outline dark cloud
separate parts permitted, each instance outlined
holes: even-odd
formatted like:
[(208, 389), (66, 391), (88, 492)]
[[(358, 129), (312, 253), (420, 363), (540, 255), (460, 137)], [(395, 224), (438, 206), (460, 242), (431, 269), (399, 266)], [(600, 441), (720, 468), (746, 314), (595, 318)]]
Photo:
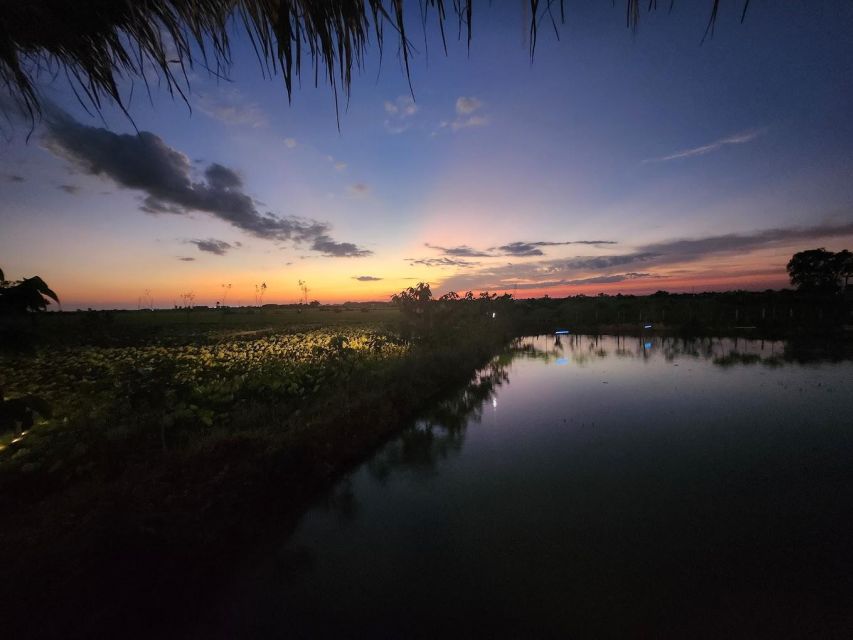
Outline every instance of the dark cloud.
[(466, 245), (461, 245), (453, 247), (445, 247), (425, 243), (426, 247), (439, 251), (448, 256), (461, 257), (496, 257), (500, 256), (523, 257), (529, 257), (544, 256), (543, 247), (574, 245), (590, 245), (594, 246), (616, 244), (616, 241), (592, 240), (558, 242), (546, 241), (529, 242), (517, 241), (484, 250), (476, 249)]
[[(577, 256), (566, 259), (555, 259), (496, 266), (491, 265), (454, 275), (442, 282), (442, 286), (452, 290), (485, 289), (531, 289), (571, 285), (617, 282), (638, 277), (662, 277), (634, 272), (622, 273), (621, 270), (633, 267), (647, 269), (692, 263), (717, 256), (745, 255), (753, 251), (767, 248), (799, 246), (806, 242), (828, 238), (853, 236), (853, 221), (834, 225), (827, 224), (808, 227), (796, 227), (764, 230), (745, 234), (730, 234), (691, 239), (678, 239), (638, 246), (634, 252), (615, 255), (595, 256)], [(784, 267), (780, 266), (778, 272), (784, 274)], [(610, 273), (618, 268), (620, 273)]]
[(230, 189), (237, 189), (243, 186), (242, 180), (236, 172), (218, 163), (212, 163), (207, 168), (204, 173), (211, 188), (223, 190)]
[(26, 180), (25, 178), (19, 175), (13, 174), (9, 174), (5, 176), (5, 179), (10, 182), (14, 182), (19, 183), (25, 182)]
[(429, 267), (472, 267), (477, 266), (481, 263), (454, 258), (444, 257), (437, 258), (407, 259), (413, 265), (421, 265)]
[(594, 284), (605, 284), (621, 282), (632, 280), (650, 278), (659, 278), (663, 276), (655, 274), (643, 272), (628, 272), (628, 273), (599, 276), (570, 280), (565, 283), (571, 285)]
[(454, 247), (442, 247), (426, 243), (423, 245), (428, 248), (440, 251), (445, 255), (459, 257), (490, 257), (494, 254), (484, 251), (478, 250), (466, 245), (461, 245)]
[(541, 256), (545, 254), (540, 247), (575, 245), (605, 245), (616, 244), (615, 241), (592, 240), (594, 241), (582, 240), (580, 241), (550, 242), (550, 241), (525, 242), (518, 241), (490, 249), (493, 251), (499, 251), (501, 255), (519, 257)]
[(590, 270), (600, 270), (640, 263), (657, 266), (696, 261), (709, 256), (746, 253), (767, 247), (786, 245), (796, 241), (815, 240), (828, 237), (853, 235), (853, 222), (842, 224), (770, 229), (747, 234), (730, 234), (694, 239), (679, 239), (642, 245), (634, 253), (608, 256), (581, 256), (566, 260), (553, 265), (555, 269)]
[(496, 247), (503, 255), (509, 255), (518, 257), (541, 256), (545, 253), (534, 243), (514, 242), (509, 244)]
[(602, 270), (617, 267), (623, 267), (627, 265), (643, 262), (648, 262), (658, 257), (659, 253), (643, 252), (639, 252), (630, 254), (605, 256), (581, 256), (572, 258), (564, 261), (560, 261), (558, 268), (562, 269), (585, 270)]
[(199, 250), (221, 256), (226, 254), (233, 246), (229, 243), (224, 241), (210, 238), (206, 240), (201, 239), (189, 240), (188, 243), (196, 245)]
[(177, 257), (178, 260), (188, 262), (197, 260), (193, 257)]
[(76, 185), (66, 184), (61, 184), (57, 188), (67, 193), (72, 195), (76, 194), (80, 191), (80, 187)]
[[(217, 163), (209, 164), (203, 173), (203, 179), (196, 179), (190, 158), (168, 145), (157, 135), (143, 130), (135, 135), (114, 133), (105, 129), (83, 125), (59, 109), (53, 108), (47, 121), (46, 146), (51, 152), (70, 161), (79, 169), (89, 174), (108, 177), (123, 187), (141, 191), (144, 195), (140, 208), (147, 213), (181, 215), (191, 211), (206, 212), (252, 235), (269, 240), (307, 242), (323, 247), (329, 244), (347, 248), (347, 255), (370, 255), (348, 243), (335, 243), (328, 237), (329, 225), (318, 221), (290, 216), (282, 217), (269, 212), (263, 213), (257, 209), (255, 200), (244, 191), (241, 177), (232, 169)], [(328, 255), (339, 255), (332, 250), (316, 249)]]
[(355, 244), (347, 242), (339, 242), (333, 241), (328, 235), (319, 235), (314, 240), (312, 244), (312, 249), (321, 253), (325, 256), (332, 257), (362, 257), (372, 255), (372, 251), (358, 248)]
[(679, 261), (694, 260), (709, 255), (739, 253), (771, 246), (778, 246), (801, 240), (813, 240), (831, 237), (853, 235), (853, 221), (836, 225), (819, 225), (808, 227), (798, 227), (770, 229), (747, 234), (729, 234), (696, 239), (682, 239), (650, 244), (639, 247), (639, 251), (653, 253)]
[(366, 275), (360, 276), (354, 276), (353, 279), (362, 282), (373, 282), (382, 280), (384, 278)]
[(505, 284), (498, 288), (507, 289), (522, 289), (520, 290), (551, 288), (563, 286), (573, 286), (593, 284), (609, 284), (648, 278), (658, 278), (662, 276), (649, 273), (629, 272), (627, 273), (606, 275), (575, 279), (566, 279), (536, 282), (529, 283)]

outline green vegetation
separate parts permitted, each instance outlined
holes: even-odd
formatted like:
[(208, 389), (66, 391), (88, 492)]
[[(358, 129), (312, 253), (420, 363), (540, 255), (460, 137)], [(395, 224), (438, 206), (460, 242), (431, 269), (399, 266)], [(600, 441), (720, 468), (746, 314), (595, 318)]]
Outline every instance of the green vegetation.
[[(43, 494), (80, 480), (103, 479), (131, 459), (160, 460), (165, 452), (180, 451), (187, 456), (238, 435), (262, 442), (269, 452), (294, 444), (294, 434), (335, 424), (347, 431), (362, 418), (355, 413), (387, 412), (391, 418), (377, 430), (388, 433), (453, 382), (464, 381), (504, 339), (486, 323), (478, 338), (461, 340), (447, 331), (431, 332), (429, 339), (407, 327), (405, 340), (390, 321), (400, 317), (394, 308), (366, 314), (359, 311), (326, 314), (318, 310), (297, 314), (273, 309), (247, 314), (208, 311), (63, 314), (39, 317), (35, 349), (0, 354), (0, 385), (8, 402), (33, 397), (40, 400), (36, 423), (10, 418), (5, 425), (10, 431), (0, 441), (0, 483), (26, 485), (30, 498), (37, 487)], [(14, 495), (7, 492), (0, 500), (8, 502)], [(327, 327), (313, 328), (325, 320)]]
[(55, 351), (40, 351), (34, 356), (7, 357), (0, 360), (3, 372), (11, 372), (5, 386), (7, 393), (14, 396), (32, 394), (45, 399), (54, 410), (55, 418), (65, 424), (85, 424), (88, 431), (104, 430), (107, 435), (159, 424), (162, 447), (180, 432), (200, 427), (226, 426), (248, 405), (273, 399), (285, 410), (294, 411), (330, 388), (334, 389), (358, 367), (370, 367), (406, 354), (410, 346), (388, 334), (354, 329), (338, 331), (331, 329), (240, 340), (234, 339), (206, 345), (166, 346), (155, 344), (138, 347), (81, 347)]

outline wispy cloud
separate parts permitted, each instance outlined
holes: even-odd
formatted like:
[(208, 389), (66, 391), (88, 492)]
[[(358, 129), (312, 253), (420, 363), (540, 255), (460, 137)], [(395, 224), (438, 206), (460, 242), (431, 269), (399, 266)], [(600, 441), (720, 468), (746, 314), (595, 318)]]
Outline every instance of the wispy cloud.
[(333, 166), (336, 171), (341, 172), (347, 169), (348, 166), (347, 163), (337, 160), (333, 155), (327, 155), (326, 158)]
[(431, 249), (437, 250), (448, 256), (465, 257), (490, 257), (494, 254), (484, 251), (478, 250), (466, 245), (461, 245), (453, 247), (444, 247), (425, 243), (424, 246)]
[(363, 197), (369, 194), (371, 189), (368, 184), (362, 183), (355, 183), (348, 188), (351, 195), (359, 197)]
[(178, 257), (177, 259), (180, 261), (189, 262), (197, 260), (193, 257)]
[(480, 265), (480, 262), (473, 261), (469, 261), (458, 258), (442, 257), (436, 258), (419, 258), (421, 259), (407, 258), (407, 260), (413, 265), (420, 265), (428, 267), (456, 267), (465, 268), (474, 267)]
[(776, 228), (758, 231), (748, 234), (728, 234), (695, 239), (680, 239), (643, 245), (639, 251), (681, 259), (691, 258), (696, 259), (709, 255), (720, 254), (737, 254), (770, 246), (784, 246), (796, 241), (824, 239), (822, 238), (853, 236), (853, 221), (835, 225), (820, 225), (805, 227)]
[(457, 100), (455, 106), (457, 115), (468, 115), (481, 108), (484, 104), (478, 98), (461, 96)]
[(386, 118), (384, 124), (386, 129), (389, 133), (396, 134), (402, 133), (411, 127), (411, 118), (418, 112), (419, 108), (411, 96), (403, 95), (392, 101), (384, 101), (384, 107)]
[(581, 240), (579, 241), (566, 241), (562, 242), (544, 241), (528, 242), (518, 241), (492, 248), (491, 250), (500, 252), (500, 255), (519, 257), (541, 256), (545, 254), (540, 247), (564, 246), (571, 245), (609, 245), (616, 244), (616, 241), (596, 240)]
[(458, 118), (450, 124), (453, 131), (457, 131), (464, 128), (485, 126), (489, 124), (490, 121), (488, 117), (479, 115), (475, 115), (467, 118)]
[(546, 289), (567, 286), (575, 286), (595, 284), (611, 284), (640, 279), (653, 278), (659, 278), (660, 276), (655, 274), (642, 272), (627, 272), (629, 273), (614, 274), (602, 276), (595, 276), (586, 278), (551, 280), (536, 282), (524, 282), (511, 284), (508, 288), (521, 290), (540, 289)]
[(362, 282), (371, 282), (380, 281), (384, 278), (367, 275), (363, 275), (359, 276), (353, 276), (353, 279)]
[(450, 130), (454, 132), (467, 128), (484, 126), (490, 123), (489, 117), (481, 112), (484, 103), (477, 98), (473, 97), (460, 96), (456, 101), (455, 106), (455, 115), (454, 119), (441, 121), (438, 126), (438, 130)]
[(284, 138), (283, 142), (287, 148), (292, 149), (296, 147), (298, 143), (295, 139), (291, 137), (286, 137), (288, 138)]
[(205, 93), (198, 96), (195, 104), (201, 112), (210, 117), (229, 125), (241, 125), (256, 128), (265, 127), (268, 123), (268, 118), (261, 108), (255, 103), (247, 100), (240, 91), (234, 88), (221, 88), (215, 93)]
[(437, 250), (447, 256), (464, 257), (499, 257), (503, 256), (520, 257), (528, 257), (543, 256), (542, 247), (548, 247), (574, 245), (589, 245), (594, 246), (618, 244), (614, 241), (602, 240), (580, 240), (576, 241), (541, 241), (531, 242), (517, 241), (484, 250), (474, 248), (467, 245), (460, 245), (452, 247), (446, 247), (424, 243), (427, 248)]
[(73, 195), (77, 194), (80, 190), (80, 186), (69, 184), (57, 185), (57, 189), (61, 190), (68, 194)]
[(684, 159), (704, 155), (718, 150), (726, 146), (744, 144), (752, 141), (765, 133), (767, 129), (756, 129), (735, 134), (715, 141), (711, 143), (688, 149), (676, 152), (672, 154), (660, 157), (647, 159), (642, 162), (647, 163), (663, 162)]
[(14, 174), (8, 174), (3, 177), (8, 181), (15, 183), (22, 183), (26, 181), (24, 177)]

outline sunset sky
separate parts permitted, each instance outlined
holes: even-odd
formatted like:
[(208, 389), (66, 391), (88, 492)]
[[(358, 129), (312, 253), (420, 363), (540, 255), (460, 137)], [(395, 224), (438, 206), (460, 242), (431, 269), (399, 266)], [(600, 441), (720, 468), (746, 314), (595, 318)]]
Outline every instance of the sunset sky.
[(253, 304), (255, 283), (267, 283), (265, 302), (296, 302), (299, 280), (308, 281), (309, 297), (324, 303), (382, 299), (421, 280), (436, 291), (509, 291), (518, 297), (787, 287), (785, 264), (794, 251), (822, 246), (834, 250), (853, 247), (853, 3), (839, 1), (806, 3), (753, 2), (743, 25), (736, 5), (724, 6), (713, 37), (701, 44), (709, 2), (677, 2), (673, 13), (644, 14), (636, 34), (624, 27), (624, 9), (606, 2), (571, 3), (559, 39), (543, 24), (532, 64), (519, 2), (482, 3), (476, 11), (471, 51), (452, 37), (445, 57), (437, 28), (429, 28), (425, 44), (415, 9), (413, 19), (412, 97), (394, 47), (387, 47), (381, 62), (375, 48), (353, 81), (351, 101), (341, 103), (339, 132), (331, 90), (308, 71), (289, 106), (281, 77), (263, 78), (249, 42), (236, 31), (230, 82), (217, 80), (198, 67), (190, 75), (191, 107), (153, 85), (151, 101), (138, 81), (128, 103), (137, 128), (117, 108), (106, 106), (103, 121), (86, 113), (62, 79), (41, 86), (51, 105), (28, 141), (25, 122), (0, 121), (0, 265), (9, 279), (39, 274), (58, 292), (64, 308), (135, 308), (143, 291), (150, 290), (156, 306), (171, 306), (191, 290), (197, 304), (215, 304), (229, 282), (228, 304)]

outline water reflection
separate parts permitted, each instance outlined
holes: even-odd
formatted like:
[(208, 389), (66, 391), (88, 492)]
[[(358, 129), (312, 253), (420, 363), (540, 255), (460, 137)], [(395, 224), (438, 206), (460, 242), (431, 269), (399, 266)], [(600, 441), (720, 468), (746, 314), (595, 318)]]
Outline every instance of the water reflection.
[(485, 404), (490, 403), (495, 410), (498, 404), (495, 395), (498, 388), (509, 381), (508, 369), (512, 358), (498, 357), (482, 370), (476, 373), (471, 381), (460, 391), (441, 402), (432, 410), (385, 447), (366, 465), (372, 476), (381, 483), (385, 483), (394, 470), (403, 468), (420, 473), (432, 473), (437, 462), (460, 450), (464, 442), (466, 428), (470, 423), (480, 424)]
[[(762, 365), (771, 369), (790, 364), (833, 362), (853, 359), (851, 352), (836, 345), (830, 350), (814, 343), (801, 343), (772, 340), (748, 340), (740, 338), (696, 338), (575, 335), (563, 336), (545, 335), (518, 339), (485, 367), (476, 373), (465, 387), (440, 402), (376, 453), (364, 466), (371, 478), (381, 485), (387, 485), (396, 472), (426, 479), (436, 474), (440, 463), (463, 450), (468, 427), (480, 424), (486, 405), (497, 411), (497, 393), (502, 386), (509, 384), (513, 361), (531, 360), (562, 367), (571, 366), (583, 368), (610, 358), (616, 361), (661, 360), (675, 366), (684, 361), (705, 361), (722, 368), (744, 365)], [(324, 508), (342, 521), (351, 521), (359, 514), (359, 504), (350, 478), (344, 478), (322, 501)], [(573, 422), (574, 418), (565, 418), (562, 422)]]
[[(848, 516), (853, 499), (853, 367), (849, 350), (837, 344), (734, 339), (552, 335), (519, 339), (455, 393), (382, 448), (305, 515), (295, 533), (236, 586), (227, 604), (234, 629), (265, 637), (638, 637), (715, 637), (784, 635), (801, 620), (840, 620), (853, 610), (853, 527)], [(745, 620), (759, 625), (753, 628), (736, 626)]]
[(814, 340), (773, 340), (706, 337), (700, 338), (578, 335), (564, 336), (543, 335), (518, 339), (509, 347), (510, 358), (524, 358), (562, 365), (572, 362), (580, 366), (612, 356), (628, 359), (647, 359), (652, 355), (660, 356), (671, 362), (681, 359), (704, 359), (724, 367), (740, 364), (745, 365), (764, 365), (770, 367), (782, 366), (788, 363), (802, 364), (853, 360), (853, 345), (837, 340), (818, 341)]

